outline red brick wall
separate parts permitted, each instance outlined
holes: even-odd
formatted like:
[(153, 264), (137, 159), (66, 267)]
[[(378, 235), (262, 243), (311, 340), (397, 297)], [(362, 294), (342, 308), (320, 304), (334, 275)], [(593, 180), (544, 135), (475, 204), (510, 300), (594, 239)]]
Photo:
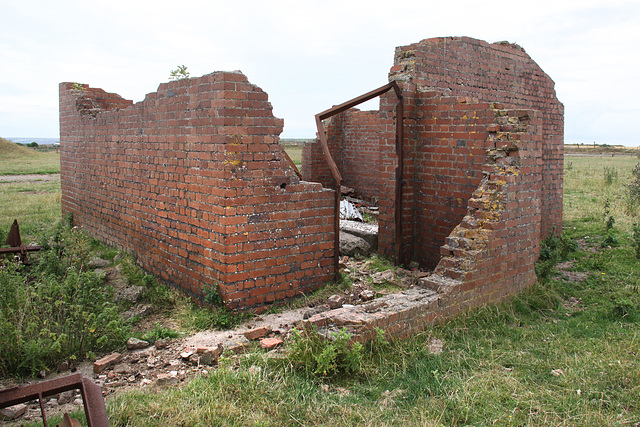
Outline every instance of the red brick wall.
[(430, 276), (418, 280), (419, 285), (400, 293), (381, 297), (365, 305), (346, 307), (314, 315), (306, 322), (321, 328), (346, 328), (359, 341), (374, 340), (380, 328), (388, 338), (407, 338), (442, 320), (468, 309), (500, 301), (534, 283), (536, 279), (534, 264), (539, 255), (542, 179), (542, 143), (541, 128), (543, 123), (540, 113), (535, 111), (491, 109), (492, 118), (482, 125), (478, 124), (476, 130), (484, 129), (485, 147), (480, 155), (482, 166), (481, 179), (473, 192), (462, 220), (447, 237), (441, 249), (442, 258)]
[[(305, 180), (321, 183), (323, 187), (332, 188), (334, 187), (334, 180), (318, 139), (314, 141), (305, 143), (302, 152), (302, 163), (300, 172)], [(332, 118), (327, 120), (326, 123), (335, 118), (335, 116)]]
[(466, 37), (442, 37), (424, 40), (418, 43), (396, 48), (394, 63), (389, 78), (405, 84), (409, 82), (419, 90), (435, 91), (447, 95), (471, 97), (484, 102), (499, 102), (510, 108), (534, 109), (541, 112), (543, 141), (542, 157), (542, 235), (546, 236), (555, 229), (559, 233), (562, 228), (564, 106), (556, 97), (554, 82), (526, 53), (520, 46), (504, 42), (490, 44), (486, 42)]
[(534, 265), (538, 257), (541, 233), (542, 187), (542, 138), (541, 129), (543, 122), (540, 112), (523, 110), (496, 110), (495, 122), (487, 128), (488, 133), (486, 162), (483, 169), (483, 178), (468, 203), (467, 211), (462, 221), (445, 240), (441, 250), (442, 257), (430, 279), (436, 281), (443, 276), (450, 283), (454, 281), (458, 282), (453, 294), (463, 305), (460, 309), (479, 306), (485, 303), (498, 301), (523, 289), (536, 281)]
[(407, 208), (413, 210), (413, 216), (407, 219), (408, 226), (413, 222), (413, 230), (410, 241), (405, 241), (406, 253), (414, 260), (433, 269), (440, 259), (440, 247), (453, 228), (459, 223), (466, 213), (469, 198), (480, 182), (486, 154), (487, 125), (494, 120), (494, 112), (490, 110), (488, 104), (462, 98), (438, 96), (434, 93), (423, 93), (415, 111), (415, 128), (412, 133), (414, 138), (409, 151), (416, 166), (407, 184), (418, 195)]
[[(440, 247), (448, 235), (462, 220), (465, 215), (468, 201), (481, 180), (488, 140), (486, 126), (494, 120), (495, 112), (490, 104), (497, 102), (504, 108), (523, 108), (540, 112), (542, 147), (539, 152), (541, 164), (541, 230), (543, 238), (553, 230), (560, 231), (562, 226), (563, 120), (563, 106), (555, 96), (554, 83), (519, 46), (506, 43), (492, 44), (464, 37), (430, 39), (396, 49), (394, 65), (389, 76), (401, 86), (404, 99), (404, 176), (402, 201), (402, 255), (404, 263), (415, 261), (432, 269), (440, 260)], [(378, 141), (378, 161), (361, 165), (359, 169), (341, 168), (344, 180), (362, 185), (352, 174), (359, 174), (362, 169), (377, 170), (381, 190), (379, 251), (390, 257), (394, 256), (394, 237), (396, 220), (394, 212), (396, 155), (393, 128), (395, 97), (387, 93), (381, 99), (380, 128), (368, 124)], [(332, 139), (332, 147), (350, 147), (350, 151), (336, 150), (334, 158), (339, 165), (343, 154), (357, 159), (357, 152), (364, 128), (359, 133), (343, 131), (358, 125), (357, 115), (346, 113), (339, 119), (326, 124), (327, 133)], [(316, 160), (316, 166), (303, 171), (306, 180), (325, 182), (328, 171), (321, 160)], [(318, 159), (323, 157), (318, 146), (307, 151)], [(367, 155), (361, 155), (360, 159), (367, 160)]]
[(340, 171), (343, 176), (343, 185), (356, 189), (358, 197), (371, 201), (379, 199), (381, 188), (379, 171), (380, 165), (379, 141), (381, 126), (380, 112), (376, 111), (360, 111), (356, 109), (350, 109), (332, 119), (334, 124), (327, 136), (327, 141), (333, 156)]
[[(328, 119), (327, 143), (332, 156), (343, 178), (342, 185), (356, 189), (357, 197), (370, 201), (376, 201), (380, 198), (381, 184), (380, 173), (380, 133), (383, 127), (379, 111), (363, 111), (353, 108)], [(302, 175), (320, 183), (329, 188), (333, 188), (333, 178), (318, 141), (305, 144), (303, 151)]]
[(161, 84), (156, 92), (147, 95), (144, 101), (120, 110), (133, 103), (98, 89), (66, 83), (60, 85), (62, 212), (73, 214), (74, 220), (96, 238), (136, 254), (140, 265), (166, 282), (180, 287), (192, 295), (201, 296), (208, 287), (218, 286), (228, 308), (253, 307), (306, 292), (333, 278), (333, 192), (322, 188), (319, 184), (300, 181), (287, 163), (278, 137), (284, 123), (273, 116), (267, 94), (237, 72), (218, 72), (201, 77)]

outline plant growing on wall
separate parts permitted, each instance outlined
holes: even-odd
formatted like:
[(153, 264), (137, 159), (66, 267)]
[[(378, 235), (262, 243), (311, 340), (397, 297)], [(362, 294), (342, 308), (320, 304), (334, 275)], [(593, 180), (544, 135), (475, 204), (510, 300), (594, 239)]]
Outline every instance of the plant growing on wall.
[(189, 78), (190, 74), (185, 65), (178, 65), (176, 69), (171, 71), (169, 79), (172, 80), (179, 80)]

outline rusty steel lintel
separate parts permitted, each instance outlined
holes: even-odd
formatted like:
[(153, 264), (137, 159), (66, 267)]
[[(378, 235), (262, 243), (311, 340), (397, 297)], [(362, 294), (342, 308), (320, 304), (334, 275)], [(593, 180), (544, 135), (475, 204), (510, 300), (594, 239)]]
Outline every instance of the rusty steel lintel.
[(398, 101), (396, 108), (396, 141), (395, 145), (398, 162), (395, 173), (396, 177), (395, 197), (394, 202), (395, 210), (394, 214), (395, 218), (394, 252), (397, 263), (402, 263), (401, 241), (402, 237), (402, 201), (403, 167), (404, 160), (403, 151), (403, 140), (404, 136), (403, 127), (403, 102), (402, 91), (396, 82), (392, 81), (388, 84), (319, 113), (315, 117), (318, 134), (323, 152), (328, 164), (335, 182), (335, 219), (334, 230), (335, 234), (334, 249), (334, 258), (335, 278), (339, 278), (339, 216), (340, 190), (342, 183), (342, 177), (329, 149), (323, 123), (324, 120), (338, 114), (385, 93), (393, 88)]
[(90, 380), (79, 373), (28, 385), (0, 390), (0, 409), (21, 403), (25, 403), (37, 399), (39, 402), (44, 426), (47, 427), (47, 422), (43, 402), (43, 398), (78, 388), (81, 392), (86, 417), (89, 427), (108, 427), (109, 423), (101, 388)]

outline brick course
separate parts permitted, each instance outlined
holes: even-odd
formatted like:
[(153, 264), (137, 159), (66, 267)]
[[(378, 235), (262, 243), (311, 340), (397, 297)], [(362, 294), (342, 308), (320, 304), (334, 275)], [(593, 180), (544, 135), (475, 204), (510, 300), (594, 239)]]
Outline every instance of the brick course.
[(164, 281), (200, 298), (209, 287), (218, 286), (228, 309), (254, 307), (307, 292), (333, 278), (333, 191), (322, 188), (320, 184), (300, 181), (288, 163), (278, 137), (284, 122), (274, 117), (267, 95), (239, 72), (218, 72), (198, 78), (163, 83), (143, 101), (135, 104), (100, 89), (69, 83), (60, 83), (62, 213), (72, 213), (75, 222), (99, 240), (136, 254), (139, 265)]

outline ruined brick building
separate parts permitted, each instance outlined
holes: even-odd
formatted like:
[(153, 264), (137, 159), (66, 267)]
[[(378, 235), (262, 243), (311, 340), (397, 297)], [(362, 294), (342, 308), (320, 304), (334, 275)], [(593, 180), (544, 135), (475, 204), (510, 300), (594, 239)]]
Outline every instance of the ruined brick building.
[[(165, 281), (198, 296), (210, 286), (218, 286), (229, 308), (254, 307), (312, 290), (331, 279), (336, 271), (335, 178), (379, 205), (379, 251), (401, 263), (415, 262), (434, 271), (422, 284), (438, 293), (436, 305), (433, 295), (399, 325), (397, 316), (377, 314), (377, 320), (358, 322), (400, 331), (468, 307), (501, 299), (535, 282), (534, 267), (541, 238), (562, 228), (563, 106), (555, 96), (554, 83), (518, 45), (449, 37), (431, 39), (397, 48), (389, 76), (392, 89), (380, 95), (379, 111), (347, 110), (319, 123), (323, 139), (304, 148), (301, 177), (278, 142), (284, 122), (274, 117), (266, 94), (239, 72), (218, 72), (201, 77), (165, 83), (138, 104), (85, 85), (60, 84), (62, 207), (94, 237), (137, 254), (139, 264)], [(317, 324), (327, 324), (332, 315), (325, 315)], [(436, 315), (424, 316), (426, 306)]]

